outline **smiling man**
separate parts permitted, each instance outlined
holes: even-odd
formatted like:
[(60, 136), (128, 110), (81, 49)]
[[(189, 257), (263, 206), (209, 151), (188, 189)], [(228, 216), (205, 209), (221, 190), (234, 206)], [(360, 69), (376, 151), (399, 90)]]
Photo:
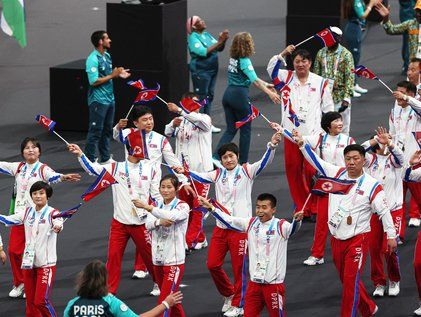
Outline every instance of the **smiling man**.
[(365, 150), (361, 145), (355, 144), (349, 145), (344, 149), (345, 167), (338, 167), (321, 159), (302, 138), (294, 131), (294, 138), (307, 161), (324, 176), (331, 177), (338, 179), (356, 181), (348, 193), (344, 195), (334, 194), (329, 194), (328, 217), (328, 226), (332, 235), (331, 246), (333, 259), (343, 285), (342, 296), (341, 317), (354, 316), (357, 307), (363, 317), (373, 316), (379, 309), (367, 293), (360, 276), (363, 269), (368, 248), (371, 214), (376, 213), (382, 221), (383, 229), (387, 234), (387, 244), (388, 252), (395, 252), (397, 247), (396, 234), (392, 218), (382, 186), (371, 176), (365, 173), (363, 168), (365, 163)]

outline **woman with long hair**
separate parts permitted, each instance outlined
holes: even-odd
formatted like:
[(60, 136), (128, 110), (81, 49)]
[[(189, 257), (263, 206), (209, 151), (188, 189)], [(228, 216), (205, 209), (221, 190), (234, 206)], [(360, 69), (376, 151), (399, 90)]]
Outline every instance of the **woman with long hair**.
[[(178, 199), (177, 194), (179, 187), (179, 179), (174, 175), (170, 174), (163, 177), (160, 182), (160, 193), (163, 199), (156, 207), (143, 202), (140, 200), (133, 200), (136, 207), (142, 208), (148, 212), (146, 223), (146, 228), (151, 231), (152, 237), (152, 259), (154, 267), (154, 274), (161, 292), (158, 302), (159, 303), (172, 292), (177, 291), (181, 282), (184, 273), (185, 253), (185, 241), (190, 208), (188, 204)], [(184, 317), (185, 314), (181, 304), (176, 304), (170, 311), (167, 317)]]
[[(257, 77), (250, 58), (255, 52), (253, 39), (249, 32), (240, 32), (234, 36), (230, 50), (230, 58), (228, 68), (228, 86), (225, 91), (222, 102), (225, 113), (227, 127), (216, 148), (216, 152), (223, 144), (230, 143), (237, 133), (235, 122), (243, 119), (251, 114), (251, 106), (249, 96), (249, 86), (252, 84), (265, 93), (274, 103), (278, 104), (282, 101), (279, 96), (271, 84), (264, 81)], [(250, 145), (251, 131), (251, 121), (241, 126), (240, 131), (240, 162), (244, 163), (248, 161), (248, 154)]]
[[(359, 64), (361, 53), (361, 45), (366, 29), (366, 19), (372, 10), (374, 6), (378, 4), (382, 0), (369, 0), (367, 6), (364, 0), (344, 0), (342, 6), (342, 15), (346, 22), (344, 32), (344, 37), (347, 44), (347, 48), (351, 51), (354, 61), (354, 66), (360, 65)], [(354, 93), (354, 97), (359, 97), (361, 93), (367, 93), (367, 90), (359, 86), (355, 80)]]
[[(80, 174), (61, 174), (56, 172), (46, 165), (39, 161), (42, 152), (40, 142), (35, 138), (31, 137), (27, 137), (22, 141), (20, 149), (23, 161), (19, 162), (6, 162), (0, 161), (0, 174), (16, 177), (9, 212), (9, 214), (24, 212), (27, 207), (33, 207), (34, 205), (30, 196), (29, 191), (31, 185), (38, 181), (44, 181), (51, 184), (63, 181), (76, 181), (80, 180)], [(9, 260), (11, 265), (13, 277), (13, 289), (9, 292), (9, 297), (16, 298), (22, 295), (24, 291), (23, 273), (21, 268), (23, 251), (25, 246), (25, 234), (23, 225), (19, 225), (11, 228), (8, 248)]]
[(135, 313), (119, 299), (108, 292), (107, 281), (107, 271), (104, 263), (98, 260), (94, 260), (88, 264), (78, 276), (76, 288), (78, 296), (68, 302), (64, 312), (64, 317), (74, 317), (78, 316), (95, 317), (157, 317), (167, 309), (181, 302), (182, 298), (181, 292), (171, 293), (158, 305), (154, 308), (146, 312), (139, 315)]

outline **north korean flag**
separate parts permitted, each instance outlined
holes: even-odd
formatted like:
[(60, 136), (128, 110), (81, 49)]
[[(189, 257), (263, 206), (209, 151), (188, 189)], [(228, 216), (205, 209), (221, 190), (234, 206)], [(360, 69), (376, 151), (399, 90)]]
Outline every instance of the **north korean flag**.
[(129, 155), (139, 158), (144, 159), (149, 159), (146, 141), (146, 131), (144, 130), (134, 130), (128, 134), (125, 139), (124, 142), (128, 148)]
[(137, 105), (138, 104), (145, 104), (148, 102), (155, 100), (158, 94), (160, 89), (160, 85), (158, 83), (157, 86), (155, 89), (145, 89), (139, 92), (133, 103)]
[(373, 71), (362, 65), (358, 65), (352, 72), (356, 74), (357, 76), (362, 77), (373, 80), (378, 78), (374, 73)]
[(322, 176), (320, 176), (316, 182), (311, 192), (317, 195), (333, 194), (346, 195), (354, 185), (355, 181), (348, 180), (344, 180), (333, 178)]
[(54, 219), (58, 218), (62, 218), (67, 219), (72, 217), (78, 210), (82, 205), (82, 203), (79, 203), (78, 205), (74, 207), (60, 212), (53, 215), (52, 218)]
[(144, 90), (146, 88), (142, 80), (140, 79), (136, 80), (138, 81), (129, 81), (127, 84), (140, 90)]
[(416, 131), (418, 132), (412, 132), (415, 138), (420, 149), (421, 149), (421, 131)]
[(241, 120), (236, 122), (235, 125), (235, 126), (237, 129), (249, 122), (250, 122), (259, 116), (260, 116), (260, 112), (259, 111), (256, 107), (251, 104), (250, 105), (250, 114)]
[(103, 170), (94, 183), (86, 190), (84, 194), (82, 194), (81, 198), (86, 202), (97, 196), (109, 187), (114, 184), (118, 183), (112, 175), (105, 169), (103, 169)]
[(45, 128), (51, 132), (53, 131), (56, 124), (56, 122), (43, 115), (37, 115), (35, 118), (38, 123), (42, 125)]
[(191, 98), (183, 98), (179, 103), (180, 107), (187, 113), (193, 112), (198, 109), (200, 109), (203, 105), (202, 103)]
[(330, 28), (326, 28), (315, 34), (316, 38), (318, 38), (325, 47), (329, 47), (333, 46), (336, 42), (336, 41)]

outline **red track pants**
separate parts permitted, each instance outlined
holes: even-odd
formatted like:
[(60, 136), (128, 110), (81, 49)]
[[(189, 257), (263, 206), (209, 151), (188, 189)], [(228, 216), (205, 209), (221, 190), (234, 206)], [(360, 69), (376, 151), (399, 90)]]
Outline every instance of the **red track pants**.
[(284, 310), (285, 297), (284, 284), (260, 284), (249, 280), (245, 297), (244, 313), (244, 317), (259, 317), (261, 312), (265, 305), (269, 313), (269, 317), (285, 317), (286, 313)]
[(135, 261), (134, 268), (135, 271), (147, 271), (147, 268), (142, 258), (140, 249), (136, 247)]
[(421, 300), (421, 231), (419, 231), (414, 254), (414, 262), (413, 262), (418, 292), (420, 302)]
[[(243, 307), (245, 291), (247, 282), (247, 270), (244, 259), (246, 250), (247, 234), (220, 228), (215, 226), (210, 243), (207, 261), (207, 266), (211, 274), (213, 280), (220, 294), (226, 297), (233, 295), (232, 306), (239, 307)], [(230, 252), (231, 262), (234, 278), (234, 284), (233, 286), (226, 273), (222, 268), (227, 252)]]
[(311, 255), (317, 258), (323, 258), (326, 244), (326, 240), (329, 232), (328, 225), (328, 205), (329, 197), (328, 195), (322, 196), (315, 196), (317, 201), (317, 218), (315, 226), (314, 238), (313, 243), (311, 250)]
[[(397, 252), (390, 254), (387, 250), (387, 236), (383, 229), (382, 223), (378, 216), (374, 214), (371, 218), (370, 227), (371, 225), (370, 238), (370, 245), (369, 243), (371, 262), (371, 279), (375, 287), (379, 285), (386, 286), (386, 277), (384, 271), (383, 258), (385, 258), (387, 267), (389, 281), (399, 282), (401, 278), (399, 267), (399, 258)], [(397, 234), (401, 226), (403, 210), (399, 209), (394, 211), (391, 213)]]
[[(203, 213), (194, 209), (201, 207), (196, 196), (196, 198), (189, 194), (183, 189), (179, 191), (179, 198), (184, 201), (189, 205), (191, 210), (189, 215), (188, 228), (186, 234), (186, 242), (189, 249), (192, 249), (197, 243), (201, 243), (205, 241), (206, 237), (203, 230)], [(205, 184), (194, 181), (194, 185), (199, 195), (203, 197), (207, 197), (209, 192), (210, 186), (209, 184)]]
[[(169, 266), (160, 266), (154, 265), (153, 267), (155, 276), (160, 289), (161, 293), (158, 299), (158, 304), (162, 303), (165, 299), (172, 291), (174, 292), (178, 291), (184, 272), (184, 264), (179, 265)], [(169, 311), (165, 311), (161, 316), (168, 317), (185, 317), (185, 313), (181, 304), (174, 305)]]
[[(294, 202), (296, 211), (301, 211), (308, 196), (309, 195), (311, 184), (311, 180), (315, 173), (315, 169), (305, 160), (298, 146), (294, 143), (285, 138), (284, 141), (284, 152), (285, 168), (290, 191), (291, 196)], [(307, 205), (306, 210), (311, 210), (311, 201)]]
[(360, 234), (347, 240), (339, 240), (333, 237), (331, 239), (331, 244), (333, 260), (339, 274), (342, 285), (342, 292), (341, 317), (353, 317), (357, 316), (357, 309), (359, 309), (362, 317), (372, 316), (376, 306), (373, 300), (368, 295), (361, 279), (361, 276), (365, 262), (369, 247), (369, 233)]
[(13, 282), (14, 286), (18, 286), (24, 282), (23, 270), (21, 269), (22, 259), (22, 255), (24, 251), (25, 245), (25, 234), (24, 225), (20, 225), (11, 227), (10, 234), (8, 249), (9, 261), (10, 261), (13, 277)]
[(116, 294), (119, 285), (121, 272), (121, 265), (124, 252), (129, 238), (133, 240), (143, 259), (148, 271), (151, 275), (152, 279), (155, 280), (152, 262), (151, 247), (151, 239), (150, 234), (146, 229), (145, 225), (126, 225), (121, 223), (114, 219), (113, 218), (111, 225), (109, 240), (108, 254), (106, 267), (108, 271), (108, 279), (109, 293)]
[(410, 202), (408, 214), (409, 214), (409, 218), (421, 218), (420, 207), (421, 209), (421, 183), (413, 183), (403, 181), (403, 219), (401, 229), (399, 233), (399, 238), (404, 239), (405, 232), (406, 226), (406, 203), (405, 199), (407, 191), (410, 190)]
[(23, 270), (26, 299), (26, 317), (56, 317), (57, 315), (49, 299), (55, 274), (56, 269), (55, 265), (50, 267), (27, 269)]

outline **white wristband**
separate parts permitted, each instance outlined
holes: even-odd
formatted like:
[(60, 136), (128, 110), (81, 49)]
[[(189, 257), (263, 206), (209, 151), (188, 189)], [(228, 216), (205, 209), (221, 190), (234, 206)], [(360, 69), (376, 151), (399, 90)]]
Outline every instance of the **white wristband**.
[(166, 308), (168, 311), (170, 308), (170, 307), (168, 303), (164, 300), (164, 301), (161, 302)]

